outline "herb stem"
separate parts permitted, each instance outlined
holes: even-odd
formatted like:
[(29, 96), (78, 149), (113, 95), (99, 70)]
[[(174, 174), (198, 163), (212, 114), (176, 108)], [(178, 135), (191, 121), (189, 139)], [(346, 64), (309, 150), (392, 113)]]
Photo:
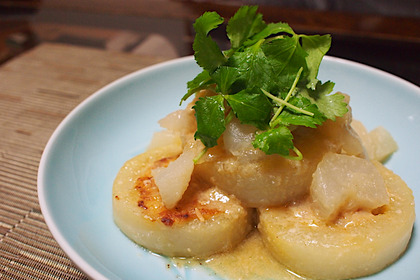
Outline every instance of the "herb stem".
[(265, 39), (261, 39), (258, 41), (252, 46), (253, 50), (258, 50), (263, 42), (265, 41)]
[[(278, 97), (275, 96), (268, 92), (263, 89), (261, 89), (266, 96), (272, 99), (280, 105), (280, 104), (285, 105), (285, 106), (295, 110), (298, 112), (311, 116), (312, 116), (315, 114), (301, 108), (295, 106)], [(279, 111), (278, 109), (277, 111)]]
[(264, 40), (268, 43), (274, 40), (278, 39), (282, 39), (286, 36), (282, 35), (277, 35), (279, 36), (271, 37)]
[[(301, 74), (303, 70), (303, 67), (300, 67), (297, 74), (295, 79), (290, 90), (289, 91), (285, 99), (286, 103), (290, 99), (295, 91), (297, 84), (300, 78)], [(281, 105), (280, 108), (281, 111), (285, 105)]]
[(294, 147), (293, 147), (292, 151), (296, 153), (296, 156), (284, 156), (285, 158), (295, 160), (301, 160), (303, 159), (303, 155), (298, 148)]
[[(283, 100), (286, 102), (290, 101), (289, 100), (293, 95), (295, 91), (296, 87), (297, 84), (300, 78), (301, 74), (303, 70), (303, 67), (300, 67), (292, 85), (285, 99)], [(270, 127), (274, 127), (275, 125), (275, 121), (285, 106), (284, 104), (280, 104), (280, 105), (274, 116), (272, 118), (270, 122)]]
[(232, 111), (231, 109), (225, 118), (225, 123), (226, 125), (233, 119), (234, 115), (233, 109)]
[(198, 164), (197, 163), (206, 152), (207, 152), (208, 148), (209, 147), (205, 147), (193, 160), (194, 164)]

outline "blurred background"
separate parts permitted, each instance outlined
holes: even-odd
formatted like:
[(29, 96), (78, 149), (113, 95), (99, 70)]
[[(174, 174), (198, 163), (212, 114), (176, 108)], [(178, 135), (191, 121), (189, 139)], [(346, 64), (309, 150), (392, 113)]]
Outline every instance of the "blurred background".
[[(420, 62), (420, 0), (312, 0), (252, 0), (245, 1), (197, 0), (193, 1), (181, 0), (0, 0), (0, 64), (5, 62), (38, 45), (46, 42), (61, 43), (138, 54), (144, 54), (169, 59), (192, 54), (192, 44), (194, 33), (192, 27), (194, 20), (204, 12), (209, 10), (216, 11), (227, 20), (242, 4), (257, 5), (266, 22), (287, 21), (298, 33), (315, 34), (332, 34), (333, 42), (329, 55), (340, 57), (364, 63), (397, 75), (420, 86), (418, 66)], [(223, 31), (212, 34), (222, 48), (228, 48), (228, 41)]]

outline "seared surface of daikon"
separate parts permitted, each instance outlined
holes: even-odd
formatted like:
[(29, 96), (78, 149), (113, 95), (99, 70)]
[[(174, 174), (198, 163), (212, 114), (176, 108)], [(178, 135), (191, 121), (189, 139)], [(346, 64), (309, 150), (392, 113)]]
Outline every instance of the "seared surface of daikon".
[(232, 196), (227, 195), (216, 187), (209, 186), (193, 177), (181, 201), (172, 209), (167, 209), (163, 203), (157, 187), (151, 174), (152, 169), (166, 166), (178, 156), (176, 147), (166, 146), (158, 149), (154, 149), (135, 157), (124, 164), (114, 181), (113, 192), (113, 210), (115, 222), (130, 239), (154, 252), (169, 256), (196, 257), (201, 257), (228, 250), (241, 242), (252, 228), (253, 211), (243, 207), (237, 199)]

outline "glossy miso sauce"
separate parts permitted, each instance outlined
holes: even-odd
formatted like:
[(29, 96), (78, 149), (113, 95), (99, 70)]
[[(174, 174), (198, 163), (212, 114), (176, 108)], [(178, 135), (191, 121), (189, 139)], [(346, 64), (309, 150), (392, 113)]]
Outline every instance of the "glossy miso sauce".
[(202, 265), (209, 269), (218, 276), (224, 279), (241, 280), (241, 279), (282, 280), (301, 280), (306, 278), (298, 275), (289, 270), (277, 261), (265, 247), (258, 230), (254, 230), (249, 234), (248, 238), (231, 251), (226, 252), (214, 255), (209, 258), (204, 260), (184, 259), (180, 259), (176, 258), (172, 259), (175, 265), (182, 266), (186, 265), (192, 267), (196, 265)]

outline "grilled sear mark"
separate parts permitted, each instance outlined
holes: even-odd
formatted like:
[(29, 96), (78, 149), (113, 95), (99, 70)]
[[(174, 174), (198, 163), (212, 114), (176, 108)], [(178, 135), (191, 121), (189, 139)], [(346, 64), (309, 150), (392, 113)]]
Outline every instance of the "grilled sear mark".
[(155, 252), (169, 256), (188, 257), (192, 256), (203, 257), (228, 250), (240, 243), (253, 227), (254, 210), (243, 207), (238, 199), (225, 193), (216, 187), (205, 183), (193, 173), (188, 187), (181, 199), (174, 208), (168, 209), (163, 203), (157, 186), (151, 174), (154, 168), (167, 166), (178, 157), (179, 151), (172, 146), (165, 146), (150, 150), (126, 162), (117, 175), (113, 187), (113, 212), (115, 222), (124, 233), (135, 242)]
[[(221, 210), (214, 208), (206, 201), (199, 203), (199, 197), (200, 193), (196, 191), (200, 188), (203, 189), (208, 187), (203, 183), (197, 182), (197, 179), (193, 178), (191, 183), (191, 188), (184, 194), (184, 198), (179, 202), (177, 206), (172, 209), (167, 209), (162, 202), (157, 185), (155, 183), (151, 174), (151, 169), (159, 167), (164, 167), (168, 166), (170, 162), (174, 161), (176, 157), (157, 159), (136, 181), (135, 188), (139, 193), (139, 198), (138, 205), (152, 221), (161, 221), (165, 226), (171, 226), (175, 223), (182, 223), (196, 219), (205, 220), (209, 219), (213, 216), (221, 213)], [(201, 215), (200, 219), (197, 215), (197, 208)]]

